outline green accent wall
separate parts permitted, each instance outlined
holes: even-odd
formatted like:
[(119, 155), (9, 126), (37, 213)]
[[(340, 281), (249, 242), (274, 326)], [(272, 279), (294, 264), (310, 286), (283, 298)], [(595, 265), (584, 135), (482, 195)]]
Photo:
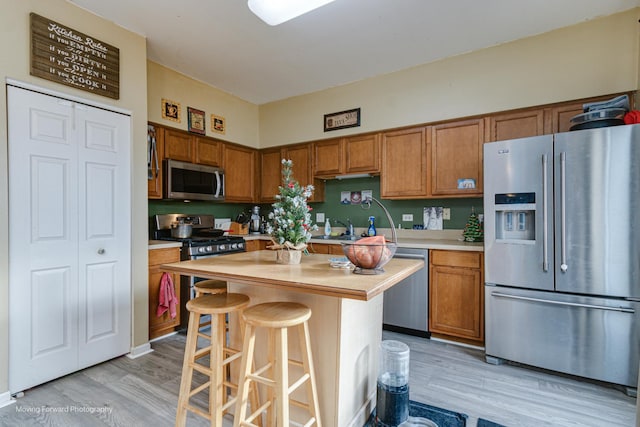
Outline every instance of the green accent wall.
[[(374, 198), (380, 200), (390, 213), (397, 228), (400, 223), (403, 229), (411, 228), (415, 224), (423, 225), (423, 207), (445, 207), (451, 209), (451, 219), (443, 221), (443, 229), (463, 229), (473, 207), (476, 213), (483, 213), (483, 198), (447, 199), (386, 200), (380, 198), (380, 177), (340, 180), (328, 180), (325, 184), (325, 203), (310, 203), (313, 210), (312, 220), (315, 221), (315, 213), (322, 212), (332, 220), (332, 226), (334, 226), (333, 218), (346, 223), (346, 219), (350, 218), (355, 227), (368, 227), (368, 217), (372, 214), (375, 218), (376, 228), (389, 228), (386, 216), (380, 207), (373, 202), (370, 209), (363, 209), (361, 205), (344, 205), (340, 203), (341, 197), (341, 192), (346, 191), (352, 192), (356, 191), (371, 190)], [(402, 221), (402, 214), (413, 214), (413, 222)]]
[[(374, 197), (382, 202), (391, 215), (396, 227), (400, 224), (405, 229), (423, 223), (423, 207), (436, 207), (441, 206), (451, 209), (451, 219), (443, 221), (443, 229), (463, 229), (473, 208), (476, 213), (483, 213), (483, 198), (395, 200), (386, 200), (380, 199), (380, 177), (340, 180), (329, 180), (325, 182), (325, 202), (319, 203), (310, 203), (312, 209), (312, 222), (316, 219), (315, 213), (321, 212), (332, 221), (332, 226), (336, 225), (332, 220), (337, 219), (345, 223), (348, 217), (356, 227), (366, 227), (368, 223), (368, 216), (373, 215), (376, 219), (376, 227), (383, 228), (389, 228), (386, 217), (381, 208), (374, 203), (369, 210), (363, 209), (361, 205), (345, 205), (340, 203), (342, 191), (352, 192), (356, 191), (371, 190)], [(198, 214), (211, 214), (218, 218), (235, 218), (241, 212), (249, 213), (252, 204), (215, 203), (211, 202), (192, 202), (149, 200), (149, 215), (173, 213)], [(263, 204), (261, 212), (266, 217), (271, 208), (271, 204)], [(402, 221), (402, 214), (413, 214), (413, 222)], [(323, 229), (324, 223), (319, 223), (319, 229)]]

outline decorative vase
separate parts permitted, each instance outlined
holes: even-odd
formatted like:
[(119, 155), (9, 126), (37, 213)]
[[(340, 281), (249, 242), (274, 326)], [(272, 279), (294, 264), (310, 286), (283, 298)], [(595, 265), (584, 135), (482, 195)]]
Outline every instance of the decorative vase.
[(300, 264), (302, 255), (302, 250), (288, 249), (278, 249), (276, 252), (276, 264)]

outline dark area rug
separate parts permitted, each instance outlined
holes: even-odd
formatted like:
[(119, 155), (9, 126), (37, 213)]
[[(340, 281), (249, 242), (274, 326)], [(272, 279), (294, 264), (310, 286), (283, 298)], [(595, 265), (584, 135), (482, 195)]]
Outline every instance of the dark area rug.
[[(409, 412), (409, 416), (425, 418), (433, 421), (440, 427), (465, 427), (468, 415), (443, 409), (429, 405), (413, 401), (410, 401)], [(375, 416), (375, 408), (364, 427), (377, 427)], [(484, 427), (499, 427), (499, 424), (488, 424)]]
[(477, 427), (505, 427), (504, 425), (500, 424), (487, 420), (480, 418), (479, 418), (477, 423)]

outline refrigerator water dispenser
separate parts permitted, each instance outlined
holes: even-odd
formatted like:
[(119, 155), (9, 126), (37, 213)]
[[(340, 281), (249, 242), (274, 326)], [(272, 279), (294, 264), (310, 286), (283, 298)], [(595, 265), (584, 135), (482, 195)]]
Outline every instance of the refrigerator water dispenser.
[(533, 244), (535, 241), (535, 193), (507, 193), (507, 194), (495, 194), (495, 219), (496, 241), (504, 243), (529, 243)]

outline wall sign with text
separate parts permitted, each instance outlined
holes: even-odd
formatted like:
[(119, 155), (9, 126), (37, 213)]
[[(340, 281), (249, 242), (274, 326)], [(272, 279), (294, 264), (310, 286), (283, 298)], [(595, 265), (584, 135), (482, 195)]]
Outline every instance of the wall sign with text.
[(87, 35), (31, 12), (31, 61), (30, 74), (39, 77), (89, 92), (115, 99), (119, 99), (119, 49)]
[(356, 127), (360, 126), (360, 107), (355, 109), (349, 110), (324, 115), (324, 132), (334, 130), (352, 127)]

